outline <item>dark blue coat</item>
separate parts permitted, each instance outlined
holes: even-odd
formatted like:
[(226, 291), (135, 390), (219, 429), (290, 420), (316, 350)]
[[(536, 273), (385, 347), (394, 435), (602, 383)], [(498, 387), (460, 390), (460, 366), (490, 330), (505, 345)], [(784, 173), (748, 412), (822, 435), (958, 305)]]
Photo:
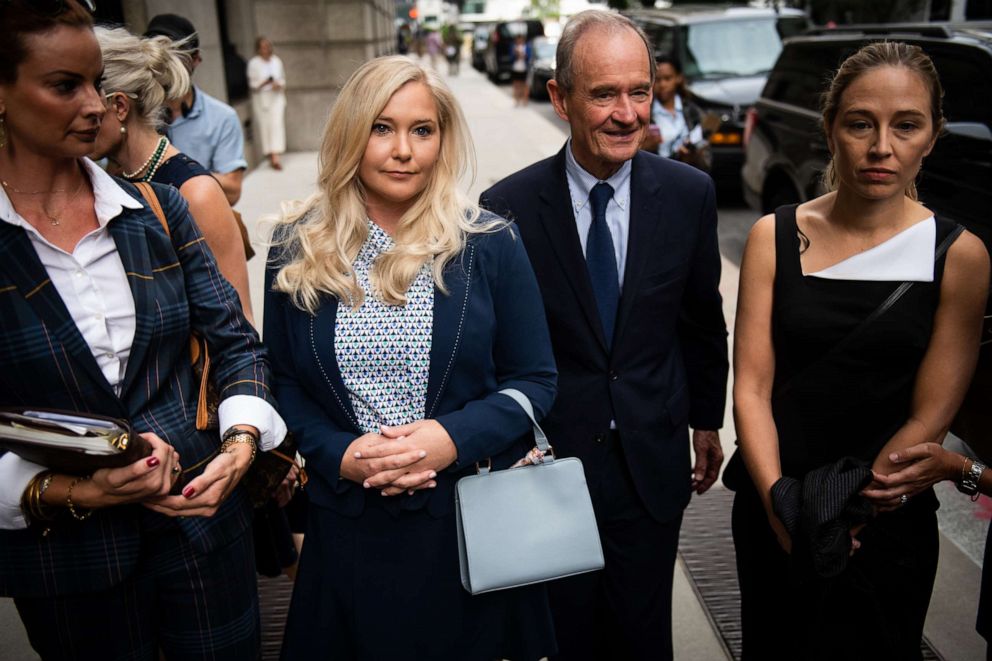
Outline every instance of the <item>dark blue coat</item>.
[[(424, 418), (435, 418), (450, 435), (458, 451), (457, 463), (439, 475), (437, 488), (391, 499), (390, 507), (408, 509), (426, 508), (437, 517), (453, 510), (453, 483), (462, 475), (473, 472), (477, 461), (492, 457), (496, 467), (508, 465), (520, 457), (533, 445), (528, 417), (514, 401), (496, 391), (514, 387), (529, 396), (539, 420), (550, 409), (555, 395), (556, 372), (540, 294), (523, 246), (511, 225), (495, 233), (472, 235), (463, 253), (448, 264), (443, 277), (448, 292), (435, 291), (429, 377)], [(298, 440), (310, 479), (307, 489), (311, 502), (352, 517), (362, 513), (367, 494), (380, 499), (378, 492), (339, 478), (340, 462), (348, 445), (361, 434), (335, 359), (334, 340), (337, 299), (326, 296), (315, 316), (293, 306), (287, 295), (271, 290), (279, 262), (278, 254), (272, 254), (266, 278), (264, 336), (272, 356), (274, 387), (285, 421)]]
[(565, 169), (565, 150), (509, 176), (482, 194), (483, 206), (516, 222), (541, 288), (559, 371), (559, 396), (543, 427), (562, 455), (582, 458), (591, 486), (598, 481), (600, 447), (613, 417), (636, 488), (650, 514), (662, 522), (678, 516), (690, 499), (691, 471), (687, 423), (697, 429), (713, 430), (722, 427), (728, 370), (727, 335), (719, 289), (721, 263), (717, 239), (717, 220), (714, 187), (709, 177), (689, 166), (642, 151), (632, 159), (630, 213), (626, 268), (612, 348), (606, 345), (573, 213)]
[[(203, 334), (209, 344), (212, 374), (222, 398), (240, 394), (258, 396), (276, 405), (269, 390), (266, 353), (242, 312), (237, 293), (221, 275), (179, 192), (171, 187), (154, 185), (170, 225), (171, 239), (150, 209), (125, 210), (108, 224), (128, 278), (136, 309), (136, 328), (120, 396), (115, 395), (56, 290), (23, 228), (0, 222), (0, 406), (61, 408), (129, 419), (137, 432), (151, 431), (178, 449), (184, 467), (199, 467), (187, 473), (187, 480), (196, 476), (220, 444), (218, 431), (195, 431), (196, 396), (190, 367), (189, 338), (192, 328)], [(97, 510), (82, 523), (62, 515), (42, 537), (43, 526), (0, 531), (0, 595), (21, 597), (80, 593), (105, 589), (121, 581), (135, 568), (141, 549), (139, 522), (146, 510), (138, 504)], [(239, 537), (250, 523), (250, 505), (237, 489), (212, 518), (186, 517), (177, 522), (195, 548), (207, 552)], [(118, 180), (123, 189), (144, 204), (141, 194), (131, 184)]]

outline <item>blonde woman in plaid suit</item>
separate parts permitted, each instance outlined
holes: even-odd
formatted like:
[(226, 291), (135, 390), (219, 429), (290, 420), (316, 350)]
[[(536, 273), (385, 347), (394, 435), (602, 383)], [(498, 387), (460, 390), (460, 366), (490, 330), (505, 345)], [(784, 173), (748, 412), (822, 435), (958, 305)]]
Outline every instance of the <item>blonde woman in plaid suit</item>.
[[(154, 454), (130, 466), (78, 476), (55, 473), (10, 454), (0, 454), (0, 595), (13, 597), (33, 647), (45, 659), (186, 659), (254, 659), (258, 654), (258, 610), (249, 527), (250, 507), (236, 486), (256, 453), (280, 443), (286, 429), (273, 407), (265, 352), (243, 315), (235, 291), (223, 277), (177, 191), (155, 187), (170, 226), (167, 233), (133, 186), (108, 176), (87, 159), (106, 109), (100, 86), (102, 61), (89, 16), (75, 0), (44, 2), (13, 1), (0, 4), (5, 39), (0, 44), (0, 360), (0, 406), (60, 408), (125, 418), (152, 444)], [(222, 399), (219, 413), (227, 444), (218, 432), (198, 432), (194, 426), (196, 403), (187, 347), (191, 329), (205, 335), (212, 354), (212, 372)], [(169, 495), (178, 475), (186, 477), (181, 494)]]

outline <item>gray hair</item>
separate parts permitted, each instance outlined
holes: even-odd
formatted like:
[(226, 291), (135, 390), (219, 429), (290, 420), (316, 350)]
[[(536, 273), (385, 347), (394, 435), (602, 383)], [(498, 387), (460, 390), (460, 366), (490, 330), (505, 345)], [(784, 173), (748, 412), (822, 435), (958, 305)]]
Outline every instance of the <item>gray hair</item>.
[(150, 127), (157, 129), (163, 124), (162, 109), (166, 103), (181, 99), (190, 91), (191, 81), (184, 60), (188, 53), (184, 50), (185, 42), (174, 42), (163, 36), (146, 38), (138, 37), (121, 28), (96, 27), (94, 31), (102, 51), (104, 67), (103, 89), (105, 93), (122, 92), (133, 100), (132, 106), (139, 119)]
[(556, 51), (556, 59), (555, 80), (565, 93), (571, 92), (575, 85), (574, 52), (581, 37), (589, 31), (599, 30), (612, 34), (628, 30), (633, 31), (643, 41), (652, 85), (654, 84), (655, 70), (652, 44), (642, 29), (627, 17), (613, 11), (593, 9), (583, 11), (573, 16), (567, 23), (562, 32)]

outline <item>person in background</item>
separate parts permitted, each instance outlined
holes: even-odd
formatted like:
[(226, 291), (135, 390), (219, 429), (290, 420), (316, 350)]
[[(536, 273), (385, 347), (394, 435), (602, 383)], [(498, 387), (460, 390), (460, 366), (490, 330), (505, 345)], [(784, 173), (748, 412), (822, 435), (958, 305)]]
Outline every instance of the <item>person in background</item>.
[[(271, 449), (282, 441), (286, 428), (273, 407), (266, 353), (241, 311), (236, 292), (221, 275), (179, 192), (169, 187), (153, 185), (169, 225), (168, 233), (135, 186), (110, 176), (88, 159), (108, 110), (101, 86), (104, 64), (89, 14), (74, 0), (43, 7), (29, 0), (9, 0), (0, 6), (0, 194), (0, 406), (65, 410), (124, 419), (151, 445), (152, 454), (124, 467), (66, 475), (0, 450), (0, 595), (12, 598), (34, 649), (42, 659), (254, 659), (259, 655), (259, 612), (249, 527), (252, 507), (238, 485), (258, 450)], [(196, 404), (188, 348), (191, 331), (200, 332), (212, 349), (212, 367), (220, 397), (220, 432), (195, 430)], [(181, 476), (176, 495), (168, 495)]]
[(267, 157), (273, 169), (282, 170), (280, 155), (285, 152), (285, 122), (284, 118), (286, 103), (285, 89), (286, 83), (284, 67), (280, 58), (274, 54), (271, 42), (263, 36), (256, 38), (256, 55), (251, 58), (247, 68), (249, 84), (251, 91), (255, 133), (260, 140), (262, 153)]
[(681, 65), (677, 58), (663, 53), (655, 58), (656, 68), (650, 130), (641, 148), (656, 152), (661, 156), (682, 161), (708, 172), (710, 166), (709, 147), (705, 140), (702, 124), (702, 111), (692, 100), (686, 87)]
[(557, 45), (555, 79), (547, 85), (557, 115), (570, 124), (570, 138), (559, 153), (511, 175), (481, 194), (483, 206), (516, 222), (540, 286), (559, 371), (560, 395), (543, 425), (559, 456), (578, 456), (584, 465), (603, 546), (606, 569), (552, 582), (549, 589), (561, 659), (672, 659), (672, 588), (682, 515), (693, 491), (702, 495), (716, 481), (723, 458), (718, 431), (723, 424), (728, 370), (727, 333), (719, 290), (721, 264), (714, 187), (709, 177), (680, 163), (638, 149), (649, 121), (654, 64), (649, 39), (627, 16), (590, 9), (570, 18)]
[(519, 35), (515, 38), (511, 49), (512, 61), (510, 73), (512, 88), (512, 94), (515, 106), (527, 106), (529, 95), (527, 87), (527, 76), (531, 62), (531, 51), (525, 35)]
[(461, 32), (456, 24), (449, 24), (443, 27), (443, 38), (445, 49), (445, 55), (448, 65), (448, 76), (454, 76), (458, 75), (461, 56), (461, 49), (463, 44)]
[(437, 69), (437, 58), (442, 52), (443, 48), (443, 44), (438, 30), (432, 28), (427, 30), (424, 39), (426, 48), (431, 68)]
[(307, 463), (309, 508), (307, 530), (284, 638), (283, 659), (494, 659), (535, 660), (555, 651), (554, 637), (544, 584), (472, 596), (461, 586), (454, 506), (454, 484), (490, 457), (495, 468), (507, 467), (533, 449), (530, 420), (518, 404), (498, 390), (513, 387), (528, 396), (539, 419), (550, 407), (555, 394), (556, 371), (538, 289), (522, 243), (511, 225), (467, 201), (457, 186), (474, 158), (470, 135), (457, 101), (436, 72), (400, 55), (365, 62), (346, 82), (332, 108), (323, 137), (318, 192), (276, 224), (266, 278), (265, 334), (276, 372), (274, 390)]
[[(244, 157), (244, 138), (238, 114), (232, 107), (209, 95), (193, 83), (184, 98), (170, 104), (171, 118), (167, 131), (170, 139), (179, 150), (200, 164), (215, 176), (223, 189), (230, 205), (234, 206), (240, 198), (242, 182), (247, 163)], [(145, 37), (164, 36), (176, 42), (181, 42), (187, 51), (187, 67), (191, 76), (202, 61), (199, 50), (199, 40), (194, 27), (188, 19), (174, 14), (160, 14), (151, 19), (144, 34)]]
[[(832, 158), (824, 178), (830, 192), (799, 205), (786, 206), (760, 219), (751, 231), (742, 261), (735, 340), (734, 409), (742, 459), (751, 478), (740, 480), (732, 511), (741, 596), (744, 659), (920, 659), (922, 635), (937, 566), (938, 546), (935, 493), (926, 482), (894, 495), (876, 491), (885, 477), (901, 470), (891, 457), (910, 447), (942, 438), (964, 397), (975, 364), (989, 281), (989, 258), (982, 241), (924, 207), (916, 197), (915, 178), (943, 129), (942, 88), (932, 61), (920, 48), (897, 42), (879, 42), (865, 46), (842, 63), (825, 94), (822, 121)], [(791, 484), (845, 459), (871, 479), (870, 467), (879, 478), (857, 503), (868, 523), (843, 530), (840, 566), (797, 581), (795, 549), (813, 546), (806, 536), (794, 540), (774, 503), (781, 484)]]
[(219, 184), (202, 165), (178, 150), (159, 130), (162, 126), (163, 109), (169, 101), (183, 98), (190, 87), (189, 75), (182, 61), (182, 45), (177, 46), (167, 37), (139, 38), (120, 28), (113, 29), (98, 27), (95, 31), (103, 56), (105, 71), (103, 85), (108, 111), (104, 116), (91, 158), (98, 159), (106, 157), (120, 168), (122, 177), (132, 182), (147, 181), (171, 185), (178, 189), (188, 204), (191, 213), (214, 255), (221, 272), (237, 291), (246, 317), (253, 323), (245, 250), (238, 224)]

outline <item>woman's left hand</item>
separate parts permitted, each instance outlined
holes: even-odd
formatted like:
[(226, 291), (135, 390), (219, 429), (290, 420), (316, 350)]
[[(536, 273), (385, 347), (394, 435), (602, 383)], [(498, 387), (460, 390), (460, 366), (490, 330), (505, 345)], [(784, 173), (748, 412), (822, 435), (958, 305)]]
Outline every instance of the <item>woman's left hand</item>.
[[(400, 471), (386, 470), (370, 477), (366, 481), (369, 486), (381, 489), (384, 496), (391, 496), (436, 486), (435, 478), (437, 473), (451, 465), (457, 458), (457, 450), (450, 436), (441, 424), (432, 419), (425, 419), (404, 425), (392, 427), (382, 426), (380, 432), (385, 438), (396, 440), (402, 440), (426, 452), (426, 456), (416, 463)], [(386, 442), (363, 451), (362, 460), (384, 457), (392, 453), (391, 447), (395, 444)]]
[(888, 457), (893, 464), (907, 464), (904, 468), (887, 476), (874, 472), (874, 481), (861, 493), (867, 498), (881, 511), (891, 511), (903, 505), (902, 496), (912, 497), (940, 481), (953, 478), (961, 469), (960, 463), (955, 464), (956, 453), (946, 451), (939, 443), (927, 442), (893, 452)]
[(244, 443), (234, 443), (208, 463), (202, 474), (193, 479), (182, 489), (182, 496), (168, 496), (146, 500), (143, 504), (154, 511), (170, 516), (213, 516), (224, 501), (234, 489), (251, 464), (252, 447)]

